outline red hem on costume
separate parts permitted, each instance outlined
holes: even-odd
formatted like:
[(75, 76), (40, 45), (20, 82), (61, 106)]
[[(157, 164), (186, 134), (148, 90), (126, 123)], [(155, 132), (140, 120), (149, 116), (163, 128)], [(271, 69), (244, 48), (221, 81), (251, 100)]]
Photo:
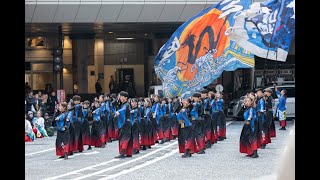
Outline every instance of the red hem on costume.
[(64, 144), (64, 145), (63, 149), (62, 147), (57, 147), (56, 145), (56, 155), (59, 156), (64, 156), (64, 153), (68, 153), (69, 155), (69, 149), (70, 151), (69, 144)]
[(240, 142), (240, 153), (248, 153), (246, 154), (251, 155), (255, 152), (253, 151), (258, 149), (257, 142), (258, 141), (255, 141), (251, 143), (247, 145), (246, 145)]
[(282, 127), (286, 127), (286, 120), (279, 120), (280, 126)]

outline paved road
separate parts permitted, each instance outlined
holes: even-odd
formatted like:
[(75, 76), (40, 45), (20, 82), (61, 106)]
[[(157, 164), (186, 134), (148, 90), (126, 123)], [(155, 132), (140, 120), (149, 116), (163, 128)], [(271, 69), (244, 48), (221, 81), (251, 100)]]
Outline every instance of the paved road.
[(86, 150), (81, 153), (76, 153), (67, 160), (59, 159), (55, 154), (55, 136), (43, 139), (38, 139), (36, 142), (26, 143), (25, 154), (25, 175), (27, 180), (54, 179), (118, 179), (122, 180), (133, 179), (137, 180), (148, 179), (212, 179), (274, 179), (281, 154), (286, 150), (286, 146), (289, 136), (294, 136), (293, 121), (288, 121), (288, 126), (287, 131), (279, 131), (279, 125), (276, 121), (277, 137), (272, 139), (272, 143), (264, 149), (257, 151), (260, 157), (255, 159), (246, 157), (245, 154), (239, 154), (239, 139), (243, 123), (240, 121), (229, 121), (227, 128), (227, 139), (212, 146), (212, 148), (207, 150), (205, 154), (200, 155), (196, 154), (190, 158), (182, 159), (177, 148), (177, 139), (164, 144), (158, 144), (145, 151), (141, 151), (141, 153), (132, 157), (119, 160), (114, 158), (118, 153), (118, 142), (108, 143), (105, 148), (94, 148), (89, 151)]

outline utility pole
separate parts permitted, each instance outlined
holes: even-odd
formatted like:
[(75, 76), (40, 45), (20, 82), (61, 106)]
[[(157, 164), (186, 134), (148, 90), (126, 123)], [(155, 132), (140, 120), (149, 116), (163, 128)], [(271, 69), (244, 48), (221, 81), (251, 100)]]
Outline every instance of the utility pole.
[(53, 48), (52, 54), (53, 58), (53, 87), (56, 91), (58, 89), (57, 84), (57, 75), (59, 72), (60, 78), (60, 89), (63, 89), (63, 44), (62, 29), (60, 25), (58, 31), (58, 46), (57, 48)]
[(60, 89), (61, 89), (65, 88), (63, 86), (63, 57), (62, 59), (63, 55), (63, 36), (62, 31), (62, 27), (60, 24), (59, 28), (58, 39), (58, 48), (61, 49), (62, 66), (62, 68), (61, 66), (62, 70), (61, 72), (60, 70)]

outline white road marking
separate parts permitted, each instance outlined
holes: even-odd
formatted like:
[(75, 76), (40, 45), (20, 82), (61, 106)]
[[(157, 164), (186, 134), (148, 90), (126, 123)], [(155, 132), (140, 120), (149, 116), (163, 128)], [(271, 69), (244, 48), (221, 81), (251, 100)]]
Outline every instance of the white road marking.
[[(122, 163), (112, 167), (110, 167), (106, 169), (101, 170), (94, 173), (88, 174), (84, 176), (82, 176), (71, 180), (78, 180), (83, 179), (88, 177), (92, 177), (92, 176), (106, 172), (110, 170), (116, 169), (117, 168), (131, 163), (139, 160), (149, 156), (157, 152), (167, 148), (173, 145), (178, 143), (177, 141), (171, 144), (160, 148), (145, 155), (139, 157), (135, 159)], [(163, 156), (162, 157), (168, 157), (173, 154), (172, 152), (178, 151), (176, 148), (175, 150), (171, 152), (166, 154)], [(227, 122), (226, 125), (227, 126), (233, 122), (232, 120), (231, 122)], [(161, 159), (154, 161), (156, 162), (160, 160), (162, 160)], [(152, 162), (151, 164), (155, 162), (150, 161)], [(169, 155), (167, 156), (167, 154), (171, 154)], [(156, 157), (155, 159), (157, 159)]]
[(168, 157), (174, 154), (178, 153), (178, 148), (174, 150), (172, 150), (172, 151), (168, 153), (163, 156), (157, 157), (149, 161), (145, 162), (142, 164), (132, 167), (132, 168), (121, 171), (119, 173), (113, 174), (103, 178), (97, 180), (105, 180), (115, 178), (122, 175), (132, 172), (136, 170), (152, 164)]
[[(92, 152), (84, 153), (78, 153), (71, 156), (68, 156), (69, 159), (73, 158), (80, 155), (86, 155), (97, 154), (101, 152), (95, 151)], [(59, 159), (53, 160), (56, 161), (61, 161), (65, 159), (61, 158)]]
[(227, 126), (233, 122), (234, 121), (229, 121), (231, 122), (227, 122), (226, 125)]
[(32, 155), (41, 153), (53, 150), (55, 150), (55, 148), (51, 148), (49, 149), (48, 149), (41, 151), (36, 152), (27, 154), (24, 155), (26, 156), (32, 156)]
[[(132, 168), (121, 171), (115, 174), (110, 175), (106, 177), (104, 177), (98, 180), (106, 180), (118, 177), (119, 176), (132, 172), (136, 170), (152, 164), (157, 162), (170, 156), (178, 152), (179, 149), (178, 148), (174, 150), (173, 150), (168, 153), (167, 153), (163, 156), (157, 157), (142, 164), (132, 167)], [(229, 122), (225, 124), (227, 125), (225, 126), (227, 126), (233, 122)]]
[(94, 165), (83, 168), (78, 170), (72, 171), (68, 173), (53, 177), (45, 179), (46, 180), (56, 179), (67, 176), (74, 174), (76, 174), (82, 171), (88, 170), (96, 167), (106, 165), (112, 162), (119, 161), (119, 159), (112, 159), (112, 160), (101, 163)]
[(71, 179), (74, 180), (78, 180), (83, 179), (94, 176), (95, 175), (103, 173), (120, 167), (134, 162), (147, 157), (152, 155), (153, 154), (157, 153), (157, 152), (167, 148), (171, 146), (175, 145), (179, 142), (177, 141), (175, 142), (174, 142), (166, 146), (160, 148), (149, 153), (139, 157), (123, 163), (119, 164), (115, 166), (110, 167), (96, 172), (82, 176), (81, 176), (77, 178)]

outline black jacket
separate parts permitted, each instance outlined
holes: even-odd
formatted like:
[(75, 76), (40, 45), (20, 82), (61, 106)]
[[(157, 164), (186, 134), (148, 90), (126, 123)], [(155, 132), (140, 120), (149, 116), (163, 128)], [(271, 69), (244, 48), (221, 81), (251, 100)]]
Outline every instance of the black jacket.
[(99, 82), (96, 82), (95, 85), (96, 93), (101, 93), (102, 92), (102, 88)]

